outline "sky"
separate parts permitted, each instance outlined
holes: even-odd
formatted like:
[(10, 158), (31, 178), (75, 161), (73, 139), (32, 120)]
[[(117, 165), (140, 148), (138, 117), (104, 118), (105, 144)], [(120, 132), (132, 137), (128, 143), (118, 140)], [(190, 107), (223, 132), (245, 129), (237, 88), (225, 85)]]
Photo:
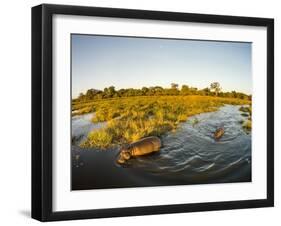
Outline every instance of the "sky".
[(80, 93), (92, 88), (102, 90), (106, 87), (114, 85), (117, 90), (123, 88), (138, 88), (155, 86), (170, 87), (170, 83), (178, 83), (180, 88), (183, 84), (201, 89), (202, 88), (209, 87), (211, 82), (219, 82), (223, 91), (230, 91), (234, 90), (248, 94), (252, 93), (252, 84), (251, 43), (239, 42), (206, 41), (194, 40), (187, 40), (129, 37), (86, 35), (72, 34), (71, 45), (72, 57), (72, 98), (77, 97)]

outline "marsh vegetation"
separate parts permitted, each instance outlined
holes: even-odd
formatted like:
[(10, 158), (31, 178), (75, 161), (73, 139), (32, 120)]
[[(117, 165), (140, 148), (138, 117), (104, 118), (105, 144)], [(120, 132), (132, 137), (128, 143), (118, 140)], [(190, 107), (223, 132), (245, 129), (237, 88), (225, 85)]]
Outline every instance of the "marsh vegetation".
[(240, 114), (248, 119), (242, 121), (242, 126), (245, 130), (245, 131), (249, 133), (251, 131), (252, 127), (252, 107), (251, 105), (249, 106), (243, 106), (239, 108), (239, 111), (243, 112)]
[[(208, 96), (188, 95), (190, 96), (140, 96), (134, 97), (108, 98), (100, 100), (94, 100), (86, 102), (74, 102), (72, 107), (75, 109), (75, 114), (79, 114), (95, 112), (91, 120), (93, 123), (106, 122), (106, 125), (101, 128), (93, 130), (88, 134), (87, 139), (79, 146), (86, 148), (93, 147), (105, 149), (111, 146), (124, 144), (133, 142), (148, 136), (160, 136), (169, 131), (175, 131), (180, 123), (187, 121), (189, 117), (200, 113), (216, 111), (217, 109), (225, 104), (236, 105), (245, 105), (251, 102), (245, 99)], [(196, 117), (193, 121), (194, 125), (198, 123)], [(245, 128), (250, 126), (246, 123)]]

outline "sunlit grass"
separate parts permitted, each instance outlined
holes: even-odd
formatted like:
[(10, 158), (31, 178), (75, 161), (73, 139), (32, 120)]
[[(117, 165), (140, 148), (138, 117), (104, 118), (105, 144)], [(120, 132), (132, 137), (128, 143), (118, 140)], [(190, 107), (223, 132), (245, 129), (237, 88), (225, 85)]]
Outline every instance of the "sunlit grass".
[(106, 126), (103, 128), (95, 130), (89, 133), (85, 142), (80, 145), (83, 147), (89, 147), (106, 148), (115, 145), (133, 142), (145, 137), (153, 135), (160, 136), (169, 131), (175, 131), (181, 122), (185, 122), (191, 116), (201, 113), (215, 111), (224, 104), (241, 105), (249, 104), (249, 101), (235, 98), (227, 98), (203, 96), (164, 96), (158, 97), (151, 96), (149, 97), (136, 97), (109, 99), (101, 101), (96, 101), (85, 103), (76, 103), (72, 105), (76, 112), (84, 112), (89, 110), (95, 113), (92, 119), (93, 123), (102, 122), (107, 122)]
[(95, 130), (90, 132), (88, 135), (87, 139), (83, 144), (82, 142), (81, 147), (98, 147), (102, 148), (110, 146), (112, 142), (113, 138), (112, 134), (108, 132), (106, 128), (103, 128), (96, 131)]

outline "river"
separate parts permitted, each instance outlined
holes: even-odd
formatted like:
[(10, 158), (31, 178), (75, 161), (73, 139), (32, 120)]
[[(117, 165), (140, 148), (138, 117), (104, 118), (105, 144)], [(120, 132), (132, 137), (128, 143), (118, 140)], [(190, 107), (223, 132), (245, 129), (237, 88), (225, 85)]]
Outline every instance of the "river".
[[(241, 121), (246, 119), (239, 110), (240, 106), (229, 105), (225, 105), (215, 112), (203, 113), (189, 118), (186, 122), (182, 123), (175, 132), (170, 132), (161, 137), (162, 145), (161, 149), (158, 153), (129, 160), (125, 166), (121, 166), (116, 163), (116, 156), (119, 150), (115, 149), (103, 151), (92, 149), (81, 149), (76, 145), (72, 145), (72, 190), (108, 188), (151, 186), (217, 183), (244, 182), (251, 182), (251, 133), (246, 133), (242, 127)], [(78, 142), (84, 139), (87, 133), (93, 129), (102, 127), (104, 123), (93, 124), (90, 120), (92, 114), (72, 117), (72, 133), (79, 137)], [(220, 127), (224, 127), (225, 133), (219, 141), (214, 140), (213, 133)]]

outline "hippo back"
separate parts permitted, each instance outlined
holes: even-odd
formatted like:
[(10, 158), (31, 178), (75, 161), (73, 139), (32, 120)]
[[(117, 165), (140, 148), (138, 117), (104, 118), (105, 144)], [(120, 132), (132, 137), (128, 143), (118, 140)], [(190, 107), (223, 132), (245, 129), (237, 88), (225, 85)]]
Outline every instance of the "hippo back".
[(131, 155), (134, 156), (139, 156), (149, 154), (153, 152), (159, 151), (159, 150), (161, 146), (161, 140), (157, 137), (148, 137), (140, 140), (131, 144)]

